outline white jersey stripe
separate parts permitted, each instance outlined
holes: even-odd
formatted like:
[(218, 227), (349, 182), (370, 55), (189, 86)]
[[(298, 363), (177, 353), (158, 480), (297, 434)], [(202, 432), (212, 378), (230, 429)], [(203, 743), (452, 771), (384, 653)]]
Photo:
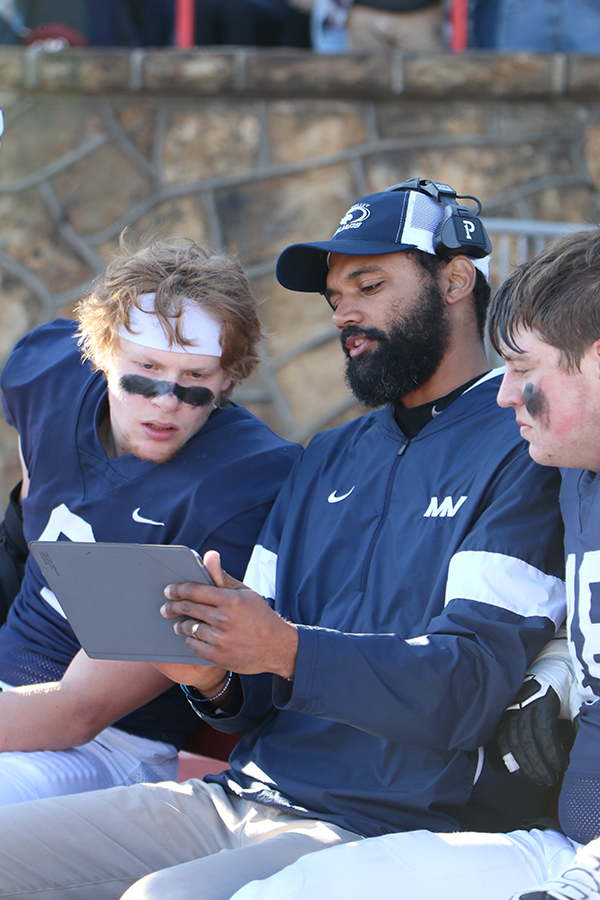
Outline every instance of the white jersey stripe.
[(245, 573), (244, 580), (245, 584), (263, 596), (271, 599), (275, 598), (276, 575), (277, 563), (277, 555), (271, 551), (257, 544), (254, 548)]
[(461, 551), (453, 556), (449, 566), (446, 590), (445, 605), (458, 598), (486, 603), (515, 613), (522, 616), (543, 616), (552, 620), (558, 628), (564, 620), (566, 603), (564, 582), (559, 578), (548, 575), (520, 559), (498, 553), (483, 551)]

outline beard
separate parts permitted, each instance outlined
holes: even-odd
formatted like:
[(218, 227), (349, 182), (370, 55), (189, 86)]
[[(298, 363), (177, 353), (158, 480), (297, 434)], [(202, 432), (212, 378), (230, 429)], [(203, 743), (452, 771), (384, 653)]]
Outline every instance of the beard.
[(176, 457), (184, 446), (183, 445), (167, 450), (159, 450), (155, 452), (145, 451), (142, 446), (131, 446), (131, 453), (137, 458), (143, 461), (153, 462), (157, 464), (163, 464)]
[[(393, 321), (387, 332), (375, 328), (363, 329), (353, 325), (345, 327), (340, 335), (343, 349), (347, 357), (345, 379), (354, 396), (368, 408), (375, 408), (393, 400), (399, 400), (424, 384), (433, 376), (441, 363), (449, 343), (450, 330), (445, 301), (434, 279), (424, 285), (412, 309)], [(350, 357), (346, 344), (347, 339), (355, 335), (378, 341), (376, 348), (355, 358)]]
[(162, 464), (176, 457), (185, 445), (186, 440), (174, 446), (170, 445), (165, 446), (161, 444), (145, 445), (143, 441), (138, 441), (134, 435), (124, 432), (124, 437), (127, 443), (130, 453), (140, 460)]

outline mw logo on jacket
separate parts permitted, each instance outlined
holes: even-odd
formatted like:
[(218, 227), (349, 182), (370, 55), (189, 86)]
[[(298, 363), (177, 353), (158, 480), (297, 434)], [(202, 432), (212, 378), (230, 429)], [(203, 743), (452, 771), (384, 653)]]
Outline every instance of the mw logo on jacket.
[(422, 517), (454, 517), (457, 512), (467, 499), (467, 496), (462, 496), (454, 503), (452, 496), (446, 496), (440, 504), (437, 496), (432, 496), (431, 501), (427, 509)]

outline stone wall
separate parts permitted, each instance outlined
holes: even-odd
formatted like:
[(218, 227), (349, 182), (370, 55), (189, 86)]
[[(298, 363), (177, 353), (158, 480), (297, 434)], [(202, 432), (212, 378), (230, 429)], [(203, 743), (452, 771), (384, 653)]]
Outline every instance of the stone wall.
[[(120, 231), (127, 226), (132, 241), (144, 234), (179, 234), (236, 250), (263, 300), (262, 316), (271, 335), (260, 372), (235, 395), (284, 434), (304, 441), (315, 431), (359, 413), (344, 385), (342, 357), (322, 298), (290, 294), (277, 286), (273, 272), (277, 253), (291, 241), (328, 238), (353, 199), (414, 175), (436, 178), (482, 198), (486, 215), (573, 221), (597, 221), (600, 180), (600, 57), (468, 55), (415, 57), (362, 55), (319, 57), (301, 51), (72, 51), (50, 54), (6, 48), (0, 51), (0, 101), (7, 115), (0, 160), (0, 362), (23, 333), (59, 314), (66, 314), (117, 249)], [(4, 495), (17, 476), (13, 431), (0, 426), (0, 488)]]

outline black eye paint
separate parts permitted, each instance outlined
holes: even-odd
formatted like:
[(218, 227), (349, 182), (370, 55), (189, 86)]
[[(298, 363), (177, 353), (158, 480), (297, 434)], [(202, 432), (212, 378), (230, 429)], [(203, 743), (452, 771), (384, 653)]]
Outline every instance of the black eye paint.
[(526, 409), (533, 418), (537, 418), (544, 419), (547, 425), (548, 419), (548, 405), (546, 396), (541, 389), (535, 389), (532, 383), (528, 382), (523, 390), (523, 395)]
[(119, 381), (119, 388), (131, 394), (138, 394), (147, 398), (157, 397), (172, 394), (181, 402), (194, 407), (206, 406), (214, 403), (214, 393), (208, 388), (203, 386), (193, 387), (184, 387), (176, 383), (152, 379), (144, 376), (131, 374), (122, 376)]

